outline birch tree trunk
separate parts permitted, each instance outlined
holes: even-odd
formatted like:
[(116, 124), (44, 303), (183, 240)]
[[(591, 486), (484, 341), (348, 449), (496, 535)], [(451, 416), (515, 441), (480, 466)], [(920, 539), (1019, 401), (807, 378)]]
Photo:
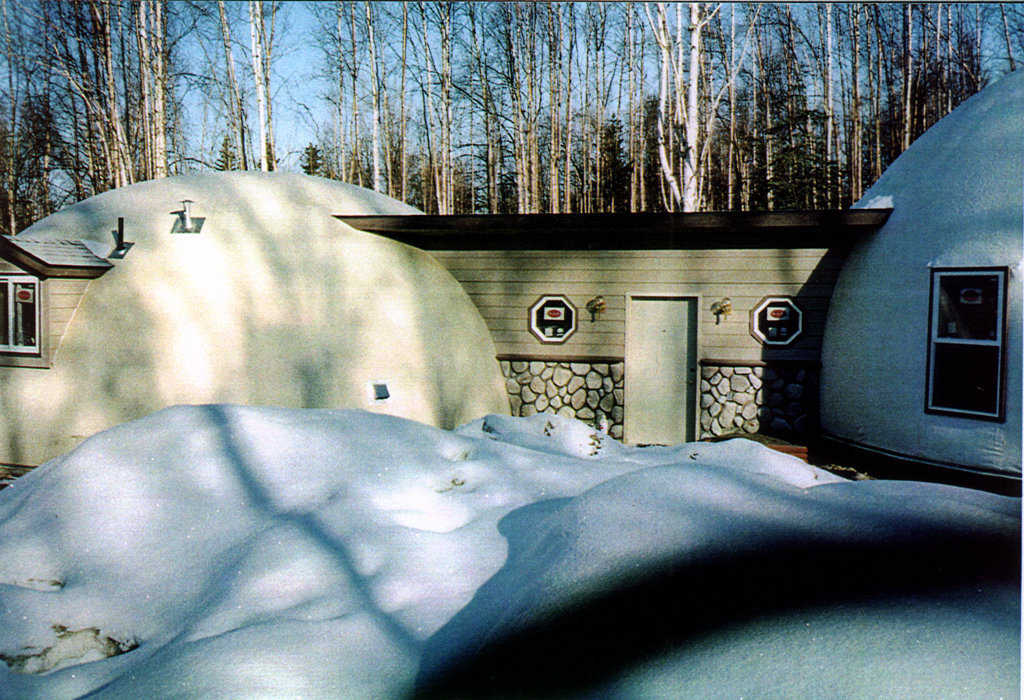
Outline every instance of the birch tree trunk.
[(142, 133), (143, 139), (142, 176), (146, 181), (154, 176), (154, 144), (155, 136), (152, 124), (152, 115), (153, 107), (151, 93), (151, 58), (149, 52), (150, 41), (148, 36), (150, 31), (149, 24), (148, 2), (140, 1), (137, 8), (136, 29), (136, 38), (139, 66), (139, 89), (140, 87)]
[(697, 159), (699, 151), (699, 87), (701, 71), (701, 34), (704, 24), (701, 12), (702, 4), (698, 2), (689, 2), (690, 14), (689, 39), (689, 62), (686, 111), (685, 156), (683, 160), (683, 174), (682, 205), (685, 212), (698, 211), (700, 187)]
[(563, 196), (562, 213), (572, 213), (571, 158), (573, 140), (572, 123), (572, 106), (573, 64), (576, 41), (574, 5), (570, 4), (568, 8), (568, 24), (570, 28), (566, 61), (566, 76), (565, 80), (566, 90), (564, 121), (565, 142), (564, 147), (564, 173), (563, 180), (565, 184)]
[(400, 83), (400, 116), (399, 120), (400, 156), (400, 187), (401, 201), (408, 202), (408, 159), (407, 155), (408, 151), (407, 119), (406, 112), (406, 82), (408, 35), (408, 1), (403, 0), (402, 7), (402, 45)]
[(255, 85), (259, 124), (260, 146), (260, 171), (267, 172), (273, 170), (268, 147), (269, 143), (269, 123), (267, 106), (268, 96), (266, 76), (264, 74), (263, 49), (263, 5), (262, 0), (249, 0), (249, 11), (251, 42), (251, 60)]
[(9, 111), (6, 144), (6, 171), (4, 181), (4, 191), (7, 207), (7, 235), (15, 235), (18, 231), (18, 221), (16, 211), (17, 185), (15, 173), (18, 145), (17, 137), (19, 129), (17, 128), (20, 103), (20, 87), (15, 84), (15, 75), (22, 73), (17, 67), (19, 59), (13, 44), (9, 13), (8, 0), (3, 0), (2, 8), (5, 42), (5, 51), (8, 70), (7, 75)]
[(103, 0), (101, 9), (97, 9), (95, 2), (91, 2), (98, 27), (102, 53), (102, 74), (105, 79), (108, 126), (111, 146), (109, 166), (114, 187), (121, 187), (129, 184), (133, 181), (128, 153), (128, 145), (119, 109), (119, 101), (116, 87), (112, 43), (112, 28), (109, 0)]
[(161, 0), (156, 0), (152, 3), (151, 24), (152, 28), (151, 51), (152, 68), (153, 108), (152, 122), (153, 126), (154, 174), (158, 178), (167, 176), (169, 172), (168, 156), (166, 99), (167, 89), (167, 58), (164, 43), (166, 29), (165, 25), (164, 4)]
[[(726, 176), (727, 188), (727, 210), (734, 211), (736, 206), (735, 193), (735, 178), (734, 171), (736, 136), (736, 103), (735, 80), (730, 79), (728, 85), (729, 133), (728, 138)], [(735, 59), (735, 5), (730, 10), (729, 66), (732, 73)]]
[[(558, 213), (560, 209), (560, 195), (558, 171), (558, 161), (560, 136), (559, 131), (559, 96), (558, 92), (561, 70), (561, 55), (562, 29), (561, 8), (553, 3), (548, 5), (547, 12), (548, 68), (549, 91), (548, 108), (549, 127), (548, 132), (548, 178), (549, 182), (548, 201), (548, 212)], [(558, 20), (556, 25), (555, 14), (556, 8)]]
[(825, 155), (826, 179), (826, 205), (831, 208), (836, 202), (834, 185), (835, 135), (834, 104), (833, 95), (833, 70), (832, 7), (831, 3), (825, 3), (825, 32), (826, 36), (825, 49), (826, 70), (824, 78), (824, 83), (826, 123), (826, 151)]
[(913, 46), (913, 5), (909, 2), (904, 9), (904, 40), (903, 63), (903, 124), (901, 148), (904, 152), (911, 144), (912, 120), (913, 72), (913, 62), (912, 58)]
[(372, 133), (371, 148), (372, 170), (372, 189), (377, 192), (383, 192), (383, 182), (380, 159), (380, 123), (381, 119), (380, 104), (380, 80), (379, 80), (373, 21), (370, 2), (364, 2), (368, 48), (368, 53), (371, 75), (372, 117)]
[(230, 126), (236, 145), (241, 170), (248, 170), (248, 159), (245, 134), (245, 112), (237, 79), (231, 43), (230, 29), (225, 9), (224, 0), (218, 0), (218, 9), (223, 46), (225, 54), (225, 62), (229, 93), (229, 104)]
[(656, 127), (657, 131), (657, 147), (662, 179), (668, 189), (663, 191), (663, 203), (667, 211), (674, 212), (682, 200), (682, 196), (669, 155), (669, 147), (666, 135), (666, 124), (672, 120), (669, 103), (669, 84), (673, 69), (673, 43), (668, 30), (665, 3), (657, 3), (655, 18), (651, 16), (648, 5), (643, 6), (661, 55), (659, 81), (658, 116)]
[(1003, 33), (1006, 49), (1006, 54), (1010, 72), (1012, 72), (1016, 70), (1014, 55), (1004, 6), (1001, 2), (999, 6), (1003, 28)]
[(473, 61), (480, 92), (480, 102), (482, 110), (485, 145), (485, 173), (488, 213), (498, 213), (500, 208), (498, 192), (498, 152), (496, 116), (492, 101), (489, 76), (477, 19), (477, 4), (471, 3), (467, 8), (472, 40)]
[(861, 8), (857, 4), (850, 7), (850, 13), (852, 29), (852, 63), (851, 80), (852, 98), (851, 103), (852, 143), (851, 147), (852, 155), (850, 163), (851, 173), (851, 200), (855, 202), (860, 199), (863, 191), (863, 167), (860, 80), (860, 18)]

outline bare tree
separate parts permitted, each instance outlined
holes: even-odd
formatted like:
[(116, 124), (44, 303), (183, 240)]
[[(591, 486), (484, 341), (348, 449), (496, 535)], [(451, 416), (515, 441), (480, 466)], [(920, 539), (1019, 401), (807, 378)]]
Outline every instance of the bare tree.
[[(276, 170), (276, 161), (274, 153), (274, 145), (269, 83), (269, 74), (271, 43), (266, 30), (263, 0), (249, 0), (249, 10), (251, 45), (251, 59), (256, 93), (260, 140), (260, 168), (263, 172)], [(272, 1), (270, 10), (272, 19), (276, 10), (276, 6)]]
[(225, 9), (224, 0), (218, 0), (218, 6), (219, 20), (225, 58), (225, 65), (229, 94), (228, 100), (230, 129), (234, 136), (238, 157), (238, 162), (241, 170), (247, 170), (248, 162), (246, 144), (245, 110), (236, 74), (232, 49), (230, 29)]

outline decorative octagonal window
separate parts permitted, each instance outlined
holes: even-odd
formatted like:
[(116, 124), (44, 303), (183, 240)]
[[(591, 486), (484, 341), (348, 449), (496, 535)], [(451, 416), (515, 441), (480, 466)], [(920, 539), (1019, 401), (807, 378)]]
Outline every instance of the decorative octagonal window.
[(753, 337), (763, 344), (776, 346), (787, 345), (794, 341), (802, 332), (802, 312), (790, 297), (764, 297), (754, 309), (751, 314), (751, 333)]
[(545, 295), (531, 306), (528, 315), (529, 330), (541, 343), (563, 343), (576, 331), (577, 311), (571, 302), (564, 295)]

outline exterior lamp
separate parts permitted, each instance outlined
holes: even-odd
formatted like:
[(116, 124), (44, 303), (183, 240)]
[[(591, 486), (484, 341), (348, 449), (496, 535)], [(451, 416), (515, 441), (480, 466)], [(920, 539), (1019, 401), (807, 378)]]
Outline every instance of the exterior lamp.
[(722, 316), (728, 317), (732, 311), (732, 307), (731, 298), (725, 297), (718, 301), (712, 303), (710, 309), (711, 313), (716, 316), (716, 325), (719, 325)]

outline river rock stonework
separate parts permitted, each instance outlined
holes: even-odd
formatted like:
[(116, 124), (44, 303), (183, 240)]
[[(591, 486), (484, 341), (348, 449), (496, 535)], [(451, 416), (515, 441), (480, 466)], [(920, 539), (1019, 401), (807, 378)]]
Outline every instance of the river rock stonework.
[(815, 428), (810, 424), (817, 415), (817, 372), (807, 367), (793, 366), (722, 366), (713, 365), (701, 367), (700, 398), (700, 438), (714, 437), (735, 433), (759, 433), (789, 438), (803, 438)]
[(623, 433), (624, 379), (624, 362), (604, 363), (501, 360), (500, 365), (505, 378), (512, 416), (525, 416), (546, 412), (575, 418), (595, 425), (601, 413), (607, 418), (610, 436), (621, 440)]

